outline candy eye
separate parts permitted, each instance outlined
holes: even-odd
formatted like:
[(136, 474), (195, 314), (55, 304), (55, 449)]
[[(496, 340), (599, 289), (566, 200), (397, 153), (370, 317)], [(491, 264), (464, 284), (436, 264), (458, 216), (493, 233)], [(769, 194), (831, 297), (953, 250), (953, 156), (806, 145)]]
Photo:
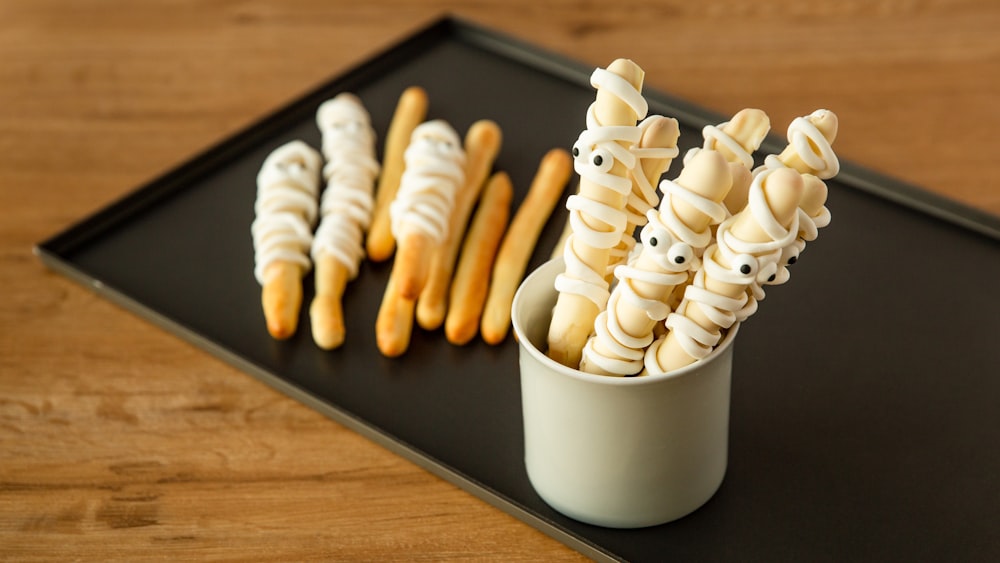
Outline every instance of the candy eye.
[(579, 140), (573, 145), (571, 153), (574, 159), (580, 159), (581, 154), (585, 154), (589, 151), (584, 148), (581, 148), (581, 144)]
[(668, 252), (673, 241), (670, 233), (663, 229), (654, 227), (654, 223), (648, 223), (640, 233), (640, 240), (645, 247), (658, 253), (663, 253)]
[(732, 259), (732, 270), (742, 276), (755, 279), (759, 268), (759, 264), (755, 257), (747, 254), (741, 254)]
[(600, 172), (606, 172), (610, 171), (614, 163), (613, 158), (609, 151), (601, 148), (597, 148), (590, 154), (590, 164)]
[(693, 251), (689, 245), (683, 242), (679, 242), (672, 245), (667, 252), (668, 259), (675, 264), (680, 265), (688, 263), (693, 259)]
[(761, 266), (756, 278), (759, 283), (763, 283), (774, 282), (777, 278), (778, 267), (775, 262), (771, 261)]

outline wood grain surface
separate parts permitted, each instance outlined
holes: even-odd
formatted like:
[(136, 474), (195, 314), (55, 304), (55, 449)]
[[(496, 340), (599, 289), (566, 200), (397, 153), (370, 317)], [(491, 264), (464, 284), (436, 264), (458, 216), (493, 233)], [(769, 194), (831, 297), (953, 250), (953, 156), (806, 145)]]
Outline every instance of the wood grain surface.
[(579, 560), (583, 557), (541, 533), (45, 268), (31, 252), (33, 245), (55, 233), (448, 11), (598, 67), (625, 56), (645, 67), (647, 84), (725, 114), (750, 106), (765, 109), (779, 131), (794, 117), (824, 106), (839, 113), (842, 128), (835, 145), (841, 157), (994, 214), (1000, 214), (995, 136), (1000, 129), (1000, 4), (991, 1), (745, 2), (507, 0), (344, 2), (297, 0), (287, 2), (160, 0), (142, 1), (4, 0), (0, 2), (0, 346), (0, 558), (31, 561), (180, 559), (259, 560)]

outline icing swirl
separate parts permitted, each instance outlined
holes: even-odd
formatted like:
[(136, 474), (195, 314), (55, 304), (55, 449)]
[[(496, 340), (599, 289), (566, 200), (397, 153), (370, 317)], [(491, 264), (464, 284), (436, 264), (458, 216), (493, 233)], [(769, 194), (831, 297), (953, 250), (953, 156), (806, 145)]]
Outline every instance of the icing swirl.
[(320, 207), (321, 220), (313, 241), (311, 254), (314, 261), (325, 254), (333, 257), (347, 269), (352, 279), (356, 277), (360, 263), (364, 257), (363, 236), (371, 221), (374, 202), (372, 194), (375, 180), (380, 168), (375, 158), (375, 135), (368, 113), (356, 97), (349, 94), (342, 94), (323, 103), (317, 111), (317, 124), (322, 133), (322, 150), (327, 162), (322, 171), (327, 186), (322, 195)]
[(460, 139), (452, 127), (442, 120), (433, 120), (421, 124), (413, 132), (410, 144), (404, 154), (405, 168), (395, 200), (390, 205), (391, 231), (397, 241), (413, 230), (419, 231), (437, 243), (441, 242), (447, 235), (449, 219), (456, 192), (464, 181), (465, 154)]
[(317, 217), (318, 178), (321, 161), (319, 153), (303, 142), (296, 140), (282, 145), (269, 154), (257, 176), (257, 196), (255, 204), (255, 218), (251, 226), (251, 231), (255, 253), (255, 279), (262, 285), (266, 284), (265, 271), (276, 261), (286, 261), (299, 265), (304, 273), (312, 267), (308, 252), (313, 240), (312, 229)]
[[(828, 110), (820, 109), (805, 117), (798, 117), (791, 122), (787, 131), (787, 138), (789, 145), (803, 162), (813, 170), (814, 175), (821, 179), (828, 179), (838, 175), (840, 167), (839, 160), (834, 151), (831, 144), (822, 133), (810, 119), (822, 117)], [(770, 155), (765, 158), (763, 166), (753, 172), (758, 175), (762, 170), (788, 167), (777, 155)]]

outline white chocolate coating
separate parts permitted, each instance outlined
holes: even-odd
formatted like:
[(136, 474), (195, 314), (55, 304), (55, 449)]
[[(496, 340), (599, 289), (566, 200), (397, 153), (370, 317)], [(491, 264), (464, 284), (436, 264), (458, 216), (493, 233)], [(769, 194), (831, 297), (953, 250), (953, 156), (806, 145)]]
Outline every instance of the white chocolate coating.
[(273, 262), (282, 261), (298, 264), (304, 273), (312, 267), (308, 254), (313, 239), (312, 230), (318, 214), (317, 200), (319, 185), (318, 179), (321, 160), (319, 153), (303, 142), (296, 140), (276, 148), (265, 160), (257, 177), (257, 196), (255, 204), (255, 219), (250, 227), (255, 251), (255, 277), (262, 286), (266, 283), (265, 272)]
[[(666, 318), (665, 325), (675, 336), (682, 349), (692, 358), (700, 359), (708, 355), (721, 338), (722, 332), (709, 332), (684, 315), (688, 303), (696, 302), (708, 318), (716, 325), (724, 329), (731, 327), (735, 322), (744, 320), (756, 310), (757, 302), (762, 296), (759, 285), (776, 274), (782, 250), (792, 242), (799, 232), (799, 221), (797, 213), (787, 229), (776, 219), (767, 202), (762, 185), (769, 172), (757, 176), (750, 188), (748, 206), (755, 219), (772, 240), (764, 242), (753, 242), (739, 239), (730, 230), (738, 215), (731, 216), (719, 225), (715, 244), (706, 249), (702, 261), (703, 267), (685, 291), (684, 298), (678, 308)], [(725, 283), (746, 286), (748, 291), (735, 298), (715, 293), (706, 288), (706, 275)], [(648, 373), (663, 373), (655, 357), (663, 337), (652, 343), (645, 353), (645, 366)], [(717, 260), (716, 248), (723, 260)]]
[(317, 111), (317, 124), (322, 133), (322, 150), (327, 162), (322, 171), (327, 186), (322, 195), (320, 208), (321, 220), (313, 240), (311, 254), (314, 261), (324, 254), (330, 255), (345, 267), (352, 279), (356, 277), (360, 263), (366, 254), (363, 245), (364, 232), (371, 223), (374, 204), (373, 189), (380, 167), (375, 157), (375, 133), (368, 113), (356, 97), (349, 94), (342, 94), (323, 103)]
[(447, 234), (449, 219), (456, 192), (464, 182), (465, 156), (461, 140), (453, 128), (443, 120), (433, 120), (419, 125), (413, 132), (410, 144), (404, 154), (406, 165), (395, 200), (390, 204), (391, 229), (394, 236), (398, 241), (414, 230), (424, 234), (437, 243), (443, 241)]
[[(555, 279), (556, 291), (583, 296), (593, 302), (599, 310), (605, 307), (610, 294), (604, 271), (598, 272), (590, 268), (573, 250), (573, 239), (578, 238), (587, 246), (600, 249), (613, 249), (621, 240), (628, 218), (627, 212), (577, 194), (569, 197), (566, 206), (569, 211), (569, 221), (572, 231), (564, 248), (566, 270)], [(642, 131), (638, 126), (603, 126), (596, 120), (596, 102), (589, 107), (586, 119), (587, 127), (580, 135), (573, 148), (575, 171), (587, 180), (627, 197), (632, 191), (632, 180), (609, 173), (616, 161), (633, 170), (638, 160), (635, 154), (620, 143), (633, 145), (639, 141)], [(612, 94), (630, 107), (641, 118), (646, 116), (647, 104), (640, 92), (625, 79), (604, 69), (596, 68), (591, 77), (591, 84)], [(601, 231), (590, 227), (582, 218), (582, 214), (608, 226), (607, 230)]]

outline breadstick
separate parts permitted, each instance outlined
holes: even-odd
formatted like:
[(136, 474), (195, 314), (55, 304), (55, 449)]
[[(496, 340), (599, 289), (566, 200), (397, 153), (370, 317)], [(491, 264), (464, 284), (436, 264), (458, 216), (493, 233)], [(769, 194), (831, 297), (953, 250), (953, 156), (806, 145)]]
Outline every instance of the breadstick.
[(488, 120), (479, 120), (470, 127), (465, 138), (466, 164), (464, 186), (458, 191), (449, 221), (448, 233), (443, 244), (438, 247), (430, 263), (431, 268), (427, 282), (417, 302), (416, 317), (418, 324), (426, 330), (433, 330), (441, 326), (444, 321), (448, 303), (448, 292), (456, 262), (472, 209), (482, 190), (501, 146), (502, 132), (495, 122)]
[(625, 209), (628, 219), (619, 244), (612, 251), (606, 278), (610, 280), (615, 266), (626, 263), (635, 243), (634, 233), (636, 228), (647, 224), (647, 212), (657, 206), (660, 200), (656, 187), (662, 174), (668, 169), (674, 158), (678, 155), (677, 142), (680, 132), (678, 123), (675, 119), (653, 114), (638, 124), (641, 134), (638, 144), (631, 150), (636, 157), (636, 167), (628, 173), (632, 181), (632, 190), (628, 198)]
[(812, 174), (823, 180), (831, 178), (839, 172), (839, 161), (831, 146), (836, 137), (839, 125), (837, 115), (830, 110), (820, 109), (807, 116), (794, 119), (789, 126), (787, 132), (788, 145), (780, 154), (767, 156), (763, 166), (758, 168), (755, 173), (765, 170), (783, 167), (792, 168), (803, 174)]
[(410, 144), (405, 153), (406, 166), (396, 198), (390, 206), (392, 234), (398, 242), (398, 250), (393, 269), (399, 271), (396, 288), (405, 299), (416, 301), (429, 277), (431, 258), (437, 246), (443, 243), (448, 232), (449, 220), (457, 191), (464, 181), (465, 156), (459, 137), (452, 127), (443, 120), (422, 123), (414, 131)]
[(507, 226), (513, 190), (508, 174), (500, 171), (491, 177), (484, 191), (464, 242), (451, 289), (444, 333), (450, 343), (463, 346), (476, 335), (488, 288), (486, 281), (490, 276), (498, 246)]
[(388, 357), (397, 357), (407, 350), (411, 337), (416, 299), (426, 279), (430, 254), (445, 236), (449, 217), (457, 188), (464, 180), (464, 155), (457, 135), (447, 123), (437, 120), (421, 124), (414, 130), (412, 140), (405, 154), (406, 166), (396, 198), (390, 206), (393, 234), (399, 242), (399, 247), (376, 321), (376, 339), (379, 350)]
[(648, 211), (649, 221), (641, 233), (642, 247), (634, 262), (616, 267), (615, 274), (619, 281), (612, 293), (606, 310), (595, 319), (594, 332), (583, 351), (580, 369), (590, 373), (625, 376), (642, 372), (645, 348), (654, 340), (653, 328), (669, 314), (670, 308), (665, 302), (675, 287), (687, 282), (688, 272), (698, 267), (698, 258), (712, 240), (711, 226), (726, 218), (726, 211), (721, 203), (732, 183), (729, 164), (717, 150), (702, 150), (690, 157), (676, 181), (665, 180), (660, 184), (664, 197), (659, 209)]
[(255, 216), (251, 229), (255, 253), (255, 277), (262, 286), (262, 306), (268, 331), (275, 339), (286, 339), (296, 332), (302, 297), (301, 278), (312, 266), (308, 253), (313, 238), (312, 231), (318, 212), (318, 180), (321, 157), (316, 151), (301, 141), (292, 141), (275, 149), (265, 160), (257, 177), (257, 196), (255, 204)]
[(371, 125), (369, 115), (358, 98), (350, 93), (342, 93), (321, 105), (317, 112), (317, 123), (322, 133), (322, 150), (328, 164), (322, 169), (327, 186), (322, 195), (320, 210), (322, 219), (313, 239), (311, 255), (315, 265), (316, 295), (310, 307), (311, 328), (315, 344), (324, 349), (334, 349), (344, 342), (345, 332), (341, 299), (348, 281), (356, 277), (365, 252), (363, 247), (364, 231), (370, 224), (373, 205), (372, 190), (380, 168), (375, 156), (375, 133)]
[(405, 166), (404, 153), (410, 142), (413, 131), (426, 118), (428, 103), (427, 94), (421, 87), (411, 86), (401, 94), (386, 136), (381, 174), (376, 192), (376, 199), (372, 222), (367, 236), (366, 245), (368, 257), (373, 261), (380, 262), (389, 258), (394, 252), (396, 243), (391, 231), (391, 220), (389, 216), (389, 206), (396, 196)]
[(533, 252), (541, 231), (561, 196), (571, 174), (572, 160), (568, 152), (562, 149), (551, 149), (542, 159), (527, 195), (519, 207), (504, 237), (496, 257), (480, 328), (483, 339), (489, 344), (496, 345), (504, 341), (510, 326), (512, 301)]
[(563, 256), (564, 255), (566, 243), (572, 233), (572, 228), (568, 218), (564, 224), (559, 238), (553, 247), (550, 255), (550, 259), (555, 259)]
[(745, 307), (750, 298), (746, 291), (752, 284), (775, 274), (781, 251), (796, 236), (798, 229), (798, 206), (802, 192), (802, 177), (793, 170), (781, 169), (757, 176), (750, 188), (748, 206), (721, 224), (718, 229), (716, 243), (706, 250), (703, 267), (698, 273), (693, 284), (687, 287), (684, 298), (677, 310), (667, 317), (666, 325), (670, 332), (650, 345), (644, 357), (647, 373), (664, 373), (687, 365), (708, 355), (722, 337), (722, 329), (730, 328), (737, 318), (736, 311)]
[(644, 73), (633, 61), (618, 59), (610, 64), (607, 70), (598, 68), (591, 76), (591, 84), (597, 88), (596, 98), (587, 113), (587, 126), (574, 146), (575, 169), (581, 177), (579, 193), (566, 200), (573, 232), (565, 247), (566, 270), (556, 278), (555, 287), (559, 293), (548, 333), (548, 356), (570, 368), (578, 365), (582, 349), (593, 327), (594, 318), (605, 307), (609, 293), (605, 277), (611, 250), (620, 242), (627, 220), (624, 207), (632, 186), (626, 172), (633, 167), (635, 158), (630, 149), (639, 139), (641, 132), (635, 125), (637, 119), (645, 117), (647, 105), (640, 92)]

